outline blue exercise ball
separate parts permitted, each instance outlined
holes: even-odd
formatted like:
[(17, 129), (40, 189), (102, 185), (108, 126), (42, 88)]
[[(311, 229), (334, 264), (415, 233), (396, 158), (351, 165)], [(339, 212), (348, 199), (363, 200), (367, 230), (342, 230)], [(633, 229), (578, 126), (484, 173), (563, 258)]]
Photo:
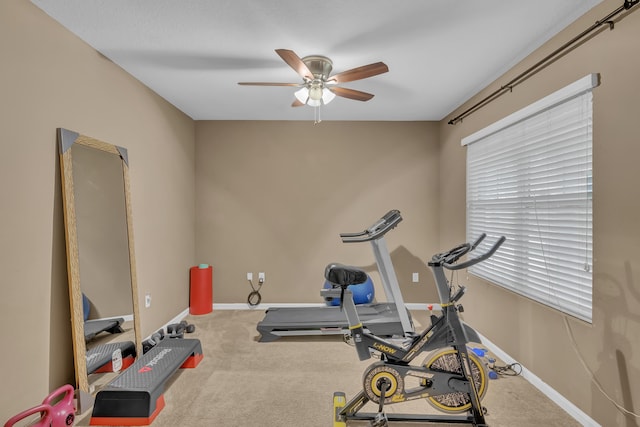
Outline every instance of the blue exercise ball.
[[(349, 285), (348, 288), (352, 293), (354, 302), (357, 305), (362, 304), (366, 304), (370, 303), (374, 300), (375, 294), (375, 290), (374, 285), (370, 277), (367, 274), (367, 280), (363, 283), (355, 285)], [(338, 306), (340, 303), (340, 298), (332, 298), (330, 299), (325, 299), (326, 304), (330, 306)], [(325, 281), (324, 286), (325, 289), (329, 289), (333, 286), (329, 281)]]
[(83, 300), (83, 309), (84, 321), (87, 321), (89, 317), (90, 313), (90, 302), (86, 295), (83, 292), (82, 296)]

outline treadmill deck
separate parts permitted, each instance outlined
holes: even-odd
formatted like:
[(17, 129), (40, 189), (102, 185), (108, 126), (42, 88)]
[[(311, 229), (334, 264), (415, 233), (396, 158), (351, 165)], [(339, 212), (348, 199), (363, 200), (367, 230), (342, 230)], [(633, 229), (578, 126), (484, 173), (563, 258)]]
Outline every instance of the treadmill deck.
[[(261, 335), (259, 342), (267, 342), (275, 340), (282, 336), (321, 335), (340, 334), (348, 333), (349, 328), (346, 316), (339, 306), (323, 306), (319, 307), (292, 307), (270, 308), (266, 311), (264, 319), (258, 323), (257, 328)], [(375, 335), (382, 336), (405, 335), (403, 331), (395, 305), (386, 303), (376, 303), (357, 306), (358, 314), (365, 328)]]

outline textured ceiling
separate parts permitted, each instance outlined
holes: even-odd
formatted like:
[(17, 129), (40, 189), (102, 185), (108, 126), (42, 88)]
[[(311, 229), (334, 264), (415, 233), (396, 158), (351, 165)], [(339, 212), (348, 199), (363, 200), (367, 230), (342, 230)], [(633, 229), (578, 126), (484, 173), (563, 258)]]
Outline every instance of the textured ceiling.
[(308, 106), (291, 108), (296, 87), (261, 87), (236, 85), (240, 81), (286, 82), (299, 83), (303, 80), (275, 53), (275, 49), (291, 49), (300, 56), (325, 55), (333, 61), (333, 74), (381, 60), (388, 65), (390, 72), (341, 86), (376, 94), (372, 101), (362, 102), (338, 97), (320, 111), (323, 120), (440, 120), (550, 38), (602, 0), (541, 0), (531, 1), (495, 0), (351, 0), (312, 2), (301, 0), (31, 0), (40, 8), (83, 40), (195, 120), (314, 120), (314, 109)]

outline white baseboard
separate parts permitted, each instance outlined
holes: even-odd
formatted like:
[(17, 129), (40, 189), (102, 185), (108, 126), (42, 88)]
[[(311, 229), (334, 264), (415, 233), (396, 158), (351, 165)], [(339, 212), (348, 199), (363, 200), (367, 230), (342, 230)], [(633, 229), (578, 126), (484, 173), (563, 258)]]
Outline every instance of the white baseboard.
[(259, 310), (261, 311), (270, 308), (300, 307), (318, 307), (325, 306), (325, 304), (321, 303), (262, 303), (255, 306), (252, 306), (247, 303), (213, 303), (213, 310)]
[(580, 409), (550, 386), (514, 359), (492, 342), (485, 337), (478, 333), (482, 341), (482, 344), (496, 356), (507, 364), (518, 363), (522, 368), (521, 376), (531, 383), (535, 387), (564, 410), (585, 427), (601, 427), (601, 425), (591, 418)]
[[(322, 307), (327, 306), (323, 303), (266, 303), (252, 306), (247, 303), (213, 303), (213, 310), (241, 310), (245, 309), (254, 310), (265, 310), (269, 308), (303, 307)], [(410, 310), (428, 310), (428, 304), (409, 303), (405, 306)], [(431, 304), (433, 310), (440, 310), (439, 304)]]

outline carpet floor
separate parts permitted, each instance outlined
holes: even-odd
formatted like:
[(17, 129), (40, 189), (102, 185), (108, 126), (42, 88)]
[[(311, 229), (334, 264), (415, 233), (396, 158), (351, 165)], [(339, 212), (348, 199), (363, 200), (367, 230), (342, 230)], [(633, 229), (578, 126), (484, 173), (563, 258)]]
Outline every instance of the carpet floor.
[[(360, 361), (354, 348), (344, 343), (341, 336), (290, 337), (267, 343), (259, 343), (256, 325), (265, 315), (261, 310), (219, 310), (206, 315), (189, 316), (185, 319), (196, 326), (196, 331), (185, 338), (198, 338), (202, 344), (204, 358), (196, 368), (179, 370), (167, 383), (164, 395), (166, 406), (152, 423), (153, 427), (197, 426), (324, 427), (333, 426), (333, 391), (345, 392), (348, 400), (362, 388), (362, 372), (377, 359)], [(566, 427), (580, 426), (578, 422), (520, 376), (500, 376), (496, 380), (491, 380), (483, 404), (487, 409), (486, 421), (492, 427), (561, 426)], [(386, 413), (437, 413), (426, 401), (418, 400), (385, 406)], [(425, 313), (412, 313), (418, 330), (428, 321)], [(390, 423), (389, 426), (445, 426), (439, 423)], [(91, 410), (77, 418), (76, 426), (89, 426)], [(353, 421), (348, 426), (367, 426), (369, 422)], [(376, 412), (377, 407), (370, 403), (364, 409), (368, 412)]]

